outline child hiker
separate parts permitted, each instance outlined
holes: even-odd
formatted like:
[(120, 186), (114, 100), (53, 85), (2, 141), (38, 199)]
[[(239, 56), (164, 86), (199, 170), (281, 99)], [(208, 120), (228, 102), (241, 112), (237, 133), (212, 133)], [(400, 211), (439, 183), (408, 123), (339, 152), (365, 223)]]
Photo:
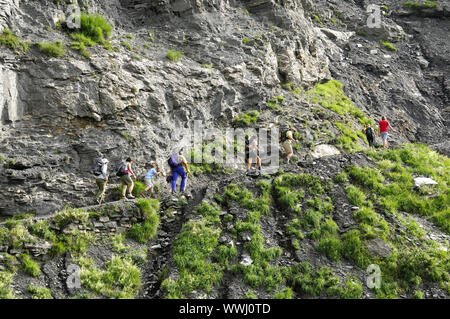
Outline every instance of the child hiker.
[(154, 192), (154, 185), (152, 180), (154, 175), (159, 175), (162, 173), (157, 171), (157, 167), (156, 163), (152, 162), (151, 164), (151, 168), (146, 174), (144, 178), (144, 182), (146, 186), (146, 187), (142, 193), (140, 194), (144, 197), (147, 197), (146, 194), (147, 191), (150, 190), (150, 194), (153, 198), (155, 197)]

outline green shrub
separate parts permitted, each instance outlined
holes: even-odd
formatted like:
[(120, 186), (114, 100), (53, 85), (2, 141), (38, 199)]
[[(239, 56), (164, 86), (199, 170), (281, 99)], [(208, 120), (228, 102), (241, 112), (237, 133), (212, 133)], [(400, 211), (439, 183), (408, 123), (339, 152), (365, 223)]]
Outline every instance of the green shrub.
[(49, 240), (53, 242), (57, 242), (57, 237), (54, 231), (51, 230), (49, 222), (46, 220), (42, 220), (30, 225), (29, 227), (30, 233), (44, 239)]
[(243, 113), (238, 116), (234, 119), (234, 121), (237, 126), (244, 127), (250, 126), (250, 125), (255, 123), (258, 121), (260, 114), (258, 111), (254, 110), (246, 113)]
[(64, 243), (60, 242), (55, 242), (52, 247), (50, 251), (50, 255), (54, 257), (55, 256), (64, 254), (66, 252), (66, 248)]
[(38, 264), (28, 255), (24, 253), (23, 252), (20, 256), (21, 261), (24, 272), (29, 275), (33, 277), (38, 277), (41, 273), (41, 271)]
[(136, 206), (140, 208), (140, 209), (143, 214), (144, 218), (145, 219), (151, 215), (154, 214), (158, 213), (160, 209), (160, 204), (159, 200), (155, 199), (140, 199), (136, 202)]
[(333, 261), (338, 262), (340, 261), (342, 247), (342, 243), (341, 242), (337, 236), (335, 236), (325, 235), (319, 242), (317, 249), (325, 255), (327, 256), (327, 258)]
[(334, 179), (336, 183), (341, 184), (343, 184), (347, 182), (348, 181), (348, 177), (346, 173), (344, 172), (346, 171), (342, 171), (342, 172), (337, 175), (336, 175)]
[(211, 204), (207, 202), (203, 202), (200, 206), (197, 207), (197, 213), (203, 216), (205, 219), (208, 225), (216, 225), (214, 226), (220, 225), (220, 214), (221, 212), (218, 206), (214, 204)]
[[(103, 44), (106, 38), (110, 37), (113, 27), (106, 20), (106, 19), (101, 16), (97, 14), (93, 15), (83, 13), (80, 17), (80, 32), (85, 39), (89, 39), (89, 41), (87, 42), (91, 42)], [(87, 43), (83, 41), (86, 45)]]
[(166, 57), (172, 62), (177, 62), (182, 58), (183, 54), (181, 51), (177, 51), (173, 49), (172, 49), (168, 51)]
[(131, 46), (127, 41), (123, 40), (122, 42), (121, 40), (121, 45), (127, 49), (127, 50), (132, 51), (132, 47)]
[(281, 291), (276, 293), (273, 298), (276, 299), (293, 299), (293, 292), (291, 288), (287, 287)]
[(224, 245), (218, 246), (218, 250), (215, 255), (214, 255), (216, 259), (224, 268), (228, 268), (230, 259), (236, 258), (238, 254), (237, 249), (233, 246), (228, 247)]
[(113, 255), (110, 261), (105, 264), (105, 270), (100, 270), (93, 265), (93, 261), (82, 258), (81, 260), (81, 269), (80, 274), (82, 286), (102, 296), (113, 298), (126, 299), (130, 299), (135, 297), (138, 295), (141, 284), (141, 273), (138, 267), (128, 258)]
[(136, 224), (131, 227), (127, 234), (129, 237), (142, 244), (147, 243), (148, 241), (156, 236), (159, 225), (159, 218), (158, 214), (154, 213), (149, 215), (143, 223)]
[(65, 45), (59, 40), (54, 43), (47, 43), (43, 42), (38, 44), (39, 47), (41, 52), (50, 56), (52, 56), (58, 58), (62, 57), (65, 53), (66, 51)]
[(412, 1), (408, 1), (404, 3), (404, 7), (409, 8), (410, 8), (417, 11), (420, 10), (429, 8), (433, 8), (437, 7), (437, 3), (434, 1), (425, 1), (423, 4), (418, 2)]
[(368, 203), (365, 194), (358, 188), (352, 185), (350, 185), (345, 188), (349, 201), (351, 204), (356, 206), (361, 207)]
[(61, 242), (65, 246), (62, 250), (59, 244), (52, 246), (52, 253), (56, 254), (60, 254), (64, 253), (64, 250), (70, 251), (74, 255), (80, 255), (85, 254), (87, 250), (95, 241), (95, 235), (91, 232), (74, 229), (69, 234), (62, 236)]
[(371, 258), (369, 253), (360, 238), (360, 232), (357, 230), (352, 230), (342, 235), (342, 255), (346, 258), (352, 261), (359, 267), (363, 269), (367, 268), (371, 262)]
[(32, 299), (53, 299), (52, 295), (51, 294), (51, 290), (47, 288), (43, 287), (39, 287), (31, 285), (29, 286), (28, 287), (28, 293), (29, 291), (32, 295)]
[(5, 46), (7, 46), (14, 50), (17, 53), (26, 53), (28, 50), (30, 45), (29, 43), (20, 41), (17, 36), (16, 36), (8, 29), (4, 29), (1, 34), (0, 37), (0, 43)]
[(171, 299), (178, 298), (186, 298), (194, 290), (201, 290), (209, 293), (213, 287), (220, 283), (223, 275), (222, 268), (219, 264), (215, 263), (209, 261), (218, 244), (218, 240), (220, 235), (220, 231), (207, 226), (204, 220), (199, 222), (189, 222), (184, 225), (181, 232), (174, 241), (174, 252), (173, 259), (179, 273), (179, 278), (175, 280), (171, 278), (165, 279), (161, 285), (161, 289), (166, 293), (166, 297)]
[(284, 97), (280, 95), (270, 99), (267, 103), (267, 107), (273, 110), (277, 110), (281, 109), (281, 107), (284, 101)]
[(393, 44), (388, 41), (382, 40), (382, 43), (383, 47), (384, 47), (391, 51), (398, 51), (398, 50)]
[(8, 287), (13, 281), (15, 274), (14, 272), (4, 271), (0, 271), (0, 299), (14, 299), (16, 298), (14, 294), (13, 290)]
[(288, 274), (288, 281), (299, 295), (314, 296), (318, 296), (324, 292), (328, 295), (335, 295), (338, 290), (339, 278), (335, 276), (330, 268), (323, 267), (316, 271), (312, 270), (310, 264), (307, 262), (302, 262), (290, 267)]
[(360, 299), (362, 296), (362, 291), (363, 291), (361, 283), (357, 282), (355, 278), (354, 281), (349, 278), (347, 278), (346, 283), (343, 290), (341, 294), (341, 298), (346, 299)]
[(53, 222), (57, 227), (61, 229), (74, 222), (74, 221), (78, 221), (84, 224), (88, 221), (89, 217), (89, 213), (85, 211), (82, 209), (75, 209), (68, 206), (64, 207), (62, 211), (57, 212), (53, 217)]

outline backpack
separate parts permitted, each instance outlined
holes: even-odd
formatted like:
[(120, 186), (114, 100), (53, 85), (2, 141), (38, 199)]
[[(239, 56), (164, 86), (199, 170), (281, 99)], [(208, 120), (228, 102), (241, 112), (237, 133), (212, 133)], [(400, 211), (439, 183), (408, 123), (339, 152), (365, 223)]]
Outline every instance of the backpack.
[(287, 129), (288, 130), (283, 130), (280, 134), (279, 140), (281, 143), (285, 142), (288, 138), (287, 139), (287, 134), (289, 130)]
[(365, 132), (367, 137), (373, 137), (373, 131), (371, 127), (367, 127), (369, 128), (366, 128), (366, 132)]
[(103, 160), (102, 158), (99, 158), (97, 159), (92, 171), (93, 175), (98, 176), (100, 176), (102, 174), (102, 170), (104, 165)]
[(116, 174), (116, 176), (122, 176), (126, 174), (125, 172), (126, 168), (127, 165), (125, 161), (123, 161), (119, 164)]
[(168, 160), (168, 163), (171, 168), (175, 168), (181, 165), (181, 164), (176, 161), (175, 158), (176, 157), (178, 157), (178, 154), (174, 154), (170, 156)]

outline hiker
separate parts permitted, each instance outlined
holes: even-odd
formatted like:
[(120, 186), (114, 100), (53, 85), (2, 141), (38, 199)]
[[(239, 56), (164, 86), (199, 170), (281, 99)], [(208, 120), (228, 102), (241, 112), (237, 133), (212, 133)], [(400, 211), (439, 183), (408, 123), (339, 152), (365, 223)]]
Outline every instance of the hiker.
[(261, 160), (259, 156), (258, 155), (259, 149), (258, 144), (258, 140), (256, 135), (253, 135), (248, 141), (248, 145), (246, 139), (246, 149), (247, 167), (246, 176), (250, 173), (253, 159), (256, 162), (259, 171), (258, 174), (261, 175)]
[(180, 187), (180, 192), (185, 193), (186, 177), (186, 170), (189, 175), (190, 172), (186, 158), (183, 155), (182, 149), (177, 153), (172, 154), (168, 161), (169, 165), (171, 169), (172, 181), (171, 193), (174, 194), (176, 190), (176, 184), (179, 175), (182, 179)]
[(96, 183), (98, 187), (98, 191), (96, 196), (96, 200), (98, 204), (101, 204), (104, 199), (105, 192), (106, 188), (106, 185), (108, 181), (108, 177), (107, 173), (108, 165), (109, 161), (105, 158), (99, 158), (97, 160), (93, 170), (93, 172), (96, 177)]
[(369, 144), (370, 149), (373, 149), (374, 143), (374, 131), (372, 127), (371, 128), (370, 123), (367, 123), (365, 129), (364, 128), (364, 133), (366, 136), (367, 140)]
[(299, 141), (294, 139), (293, 134), (296, 130), (295, 128), (291, 127), (286, 132), (282, 132), (281, 141), (283, 143), (282, 145), (287, 154), (286, 157), (288, 165), (290, 161), (290, 160), (293, 155), (293, 148), (292, 144), (293, 142), (297, 142)]
[(382, 116), (382, 120), (379, 123), (379, 136), (381, 136), (383, 143), (383, 148), (386, 148), (388, 143), (387, 144), (388, 134), (388, 128), (394, 131), (390, 124), (386, 119), (386, 116)]
[(131, 178), (132, 175), (136, 181), (136, 176), (133, 171), (131, 167), (132, 161), (131, 157), (127, 158), (126, 162), (120, 165), (125, 165), (119, 170), (123, 170), (123, 175), (121, 175), (120, 179), (123, 184), (122, 189), (122, 199), (127, 199), (126, 195), (127, 189), (128, 186), (128, 198), (132, 199), (136, 198), (132, 195), (132, 189), (133, 191), (134, 184)]
[(153, 198), (157, 197), (154, 194), (154, 189), (153, 180), (152, 182), (153, 176), (156, 176), (161, 174), (162, 173), (157, 171), (157, 167), (156, 163), (152, 162), (151, 164), (151, 168), (146, 174), (144, 178), (144, 182), (146, 186), (146, 187), (142, 193), (141, 192), (142, 197), (146, 197), (146, 194), (145, 194), (149, 189), (150, 191), (150, 196)]

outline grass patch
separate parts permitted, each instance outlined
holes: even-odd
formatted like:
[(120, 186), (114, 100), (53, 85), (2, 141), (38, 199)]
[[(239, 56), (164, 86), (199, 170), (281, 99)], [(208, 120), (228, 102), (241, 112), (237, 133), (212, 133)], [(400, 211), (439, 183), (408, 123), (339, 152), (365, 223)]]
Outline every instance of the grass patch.
[(267, 107), (273, 110), (280, 110), (284, 101), (284, 97), (280, 95), (270, 99), (267, 103)]
[(111, 260), (105, 264), (105, 270), (101, 270), (96, 267), (92, 260), (83, 257), (79, 259), (79, 262), (81, 267), (80, 276), (82, 285), (88, 289), (101, 296), (120, 299), (130, 299), (135, 297), (138, 295), (141, 284), (141, 273), (138, 267), (134, 265), (131, 259), (129, 258), (117, 256), (112, 256)]
[(28, 255), (24, 253), (20, 254), (20, 259), (22, 264), (22, 268), (26, 274), (27, 274), (33, 277), (38, 277), (41, 273), (38, 263), (37, 263)]
[(19, 54), (27, 52), (30, 46), (30, 44), (26, 42), (20, 41), (16, 35), (14, 35), (12, 31), (8, 29), (4, 29), (1, 34), (0, 37), (0, 44), (1, 44), (10, 48), (15, 51), (15, 53)]
[(166, 57), (172, 62), (176, 62), (180, 61), (183, 55), (184, 54), (180, 51), (177, 51), (173, 49), (172, 49), (168, 51)]
[(65, 54), (66, 50), (65, 46), (61, 41), (57, 41), (53, 43), (51, 43), (43, 42), (38, 44), (40, 51), (46, 55), (58, 58), (62, 57)]
[(184, 225), (181, 232), (177, 237), (175, 241), (173, 259), (176, 267), (179, 273), (179, 279), (166, 278), (162, 283), (161, 288), (166, 294), (166, 298), (172, 299), (187, 298), (193, 290), (200, 290), (208, 293), (221, 282), (223, 274), (223, 270), (220, 264), (209, 261), (218, 244), (218, 240), (220, 235), (220, 230), (209, 227), (205, 220), (197, 222), (189, 222)]
[(63, 210), (58, 212), (52, 218), (54, 225), (61, 229), (74, 222), (77, 221), (84, 224), (88, 221), (89, 217), (89, 213), (85, 211), (82, 209), (77, 209), (66, 206)]
[(384, 40), (382, 40), (382, 43), (383, 47), (391, 51), (395, 51), (394, 52), (398, 51), (398, 50), (393, 44), (388, 41)]
[(253, 110), (246, 113), (243, 113), (237, 116), (234, 120), (235, 125), (239, 127), (247, 127), (251, 125), (251, 124), (255, 124), (258, 120), (260, 115), (259, 111)]
[(140, 209), (144, 216), (144, 221), (141, 223), (133, 225), (129, 231), (128, 230), (127, 236), (133, 239), (139, 243), (144, 244), (156, 236), (160, 221), (158, 213), (160, 206), (158, 200), (154, 199), (147, 200), (141, 199), (136, 202), (136, 204)]
[(28, 292), (30, 292), (32, 296), (32, 299), (53, 299), (52, 295), (51, 294), (51, 290), (47, 288), (43, 287), (35, 286), (31, 285), (29, 286), (28, 287)]

